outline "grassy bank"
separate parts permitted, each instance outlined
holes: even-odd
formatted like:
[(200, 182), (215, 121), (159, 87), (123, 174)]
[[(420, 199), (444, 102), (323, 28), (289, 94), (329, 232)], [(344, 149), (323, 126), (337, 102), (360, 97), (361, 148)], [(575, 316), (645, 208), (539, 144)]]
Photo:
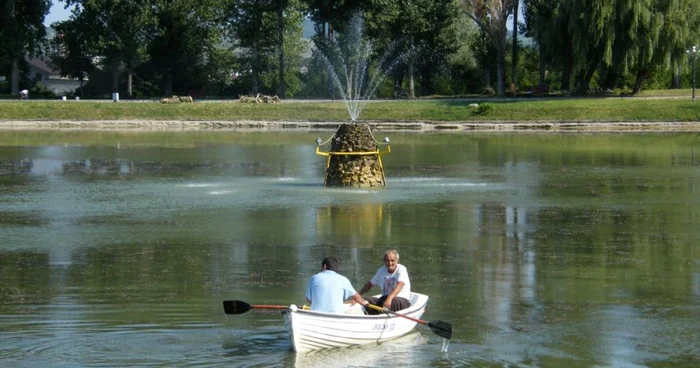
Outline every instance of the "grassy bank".
[[(486, 101), (492, 108), (484, 115), (476, 114), (469, 104), (475, 101), (451, 100), (421, 100), (369, 101), (359, 119), (377, 121), (549, 121), (629, 121), (634, 122), (655, 121), (681, 122), (700, 121), (700, 102), (693, 103), (690, 99), (659, 99), (617, 98), (605, 99), (585, 98), (542, 100), (538, 99), (494, 100)], [(121, 102), (117, 103), (89, 101), (1, 101), (0, 106), (0, 121), (35, 120), (188, 120), (195, 121), (212, 120), (225, 121), (248, 120), (273, 121), (347, 121), (349, 115), (343, 102), (296, 102), (284, 101), (279, 104), (242, 104), (235, 102), (206, 102), (190, 104), (162, 104), (154, 102)]]

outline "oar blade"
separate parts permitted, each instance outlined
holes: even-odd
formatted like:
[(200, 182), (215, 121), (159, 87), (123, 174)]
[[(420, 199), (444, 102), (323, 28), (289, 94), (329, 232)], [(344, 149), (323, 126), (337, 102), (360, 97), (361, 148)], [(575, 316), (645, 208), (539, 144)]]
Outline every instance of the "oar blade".
[(242, 301), (234, 300), (232, 301), (223, 301), (223, 303), (225, 314), (241, 314), (249, 311), (252, 307), (251, 305)]
[(441, 321), (428, 321), (427, 325), (433, 332), (439, 336), (447, 339), (451, 339), (452, 335), (452, 325), (448, 323)]

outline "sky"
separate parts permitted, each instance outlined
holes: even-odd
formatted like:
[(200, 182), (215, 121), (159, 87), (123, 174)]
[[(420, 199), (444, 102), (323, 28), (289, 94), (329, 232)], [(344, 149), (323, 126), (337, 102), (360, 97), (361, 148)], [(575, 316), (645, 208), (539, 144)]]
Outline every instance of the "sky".
[(61, 21), (69, 19), (71, 12), (72, 7), (68, 9), (64, 9), (66, 3), (62, 1), (56, 0), (52, 0), (52, 5), (49, 12), (44, 21), (44, 25), (49, 26), (54, 22)]

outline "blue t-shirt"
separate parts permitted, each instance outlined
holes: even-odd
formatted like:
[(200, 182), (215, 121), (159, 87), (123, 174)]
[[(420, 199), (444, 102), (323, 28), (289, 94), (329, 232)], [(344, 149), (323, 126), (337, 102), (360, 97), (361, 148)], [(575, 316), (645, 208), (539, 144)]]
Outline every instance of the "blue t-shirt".
[(311, 277), (306, 293), (306, 298), (311, 301), (311, 309), (315, 311), (334, 313), (343, 313), (345, 309), (344, 301), (353, 296), (356, 292), (347, 278), (333, 271), (325, 270)]

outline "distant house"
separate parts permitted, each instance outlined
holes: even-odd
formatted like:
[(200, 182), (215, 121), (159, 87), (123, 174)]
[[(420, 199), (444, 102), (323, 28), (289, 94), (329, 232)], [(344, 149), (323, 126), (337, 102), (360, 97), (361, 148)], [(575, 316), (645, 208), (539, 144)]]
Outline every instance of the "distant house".
[(53, 68), (42, 59), (38, 58), (31, 58), (27, 57), (25, 60), (29, 66), (29, 78), (37, 82), (41, 82), (48, 89), (57, 94), (61, 94), (71, 92), (80, 87), (80, 81), (78, 80), (60, 76), (59, 71)]

